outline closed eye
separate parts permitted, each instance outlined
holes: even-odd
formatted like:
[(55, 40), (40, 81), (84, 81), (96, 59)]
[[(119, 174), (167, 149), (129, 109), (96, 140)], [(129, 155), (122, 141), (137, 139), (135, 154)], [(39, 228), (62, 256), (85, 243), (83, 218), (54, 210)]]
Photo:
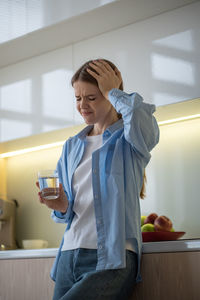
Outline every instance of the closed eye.
[[(96, 97), (95, 97), (91, 95), (92, 96), (87, 96), (87, 98), (89, 101), (93, 101), (96, 100)], [(81, 97), (77, 96), (76, 97), (76, 101), (81, 101)]]

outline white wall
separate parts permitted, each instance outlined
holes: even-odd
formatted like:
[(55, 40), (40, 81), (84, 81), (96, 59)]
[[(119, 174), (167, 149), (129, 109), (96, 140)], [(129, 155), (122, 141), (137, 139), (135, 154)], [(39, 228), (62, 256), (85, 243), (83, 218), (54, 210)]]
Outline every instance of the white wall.
[(199, 217), (200, 205), (199, 196), (200, 174), (200, 119), (187, 121), (164, 126), (160, 126), (160, 141), (156, 148), (152, 151), (152, 159), (150, 163), (147, 167), (147, 197), (141, 201), (141, 210), (143, 215), (147, 215), (150, 213), (155, 212), (159, 215), (166, 215), (172, 220), (176, 231), (186, 231), (184, 238), (195, 238), (200, 237), (200, 221)]
[(50, 216), (51, 212), (46, 206), (40, 204), (37, 196), (38, 190), (35, 184), (37, 180), (37, 172), (41, 169), (54, 169), (61, 153), (61, 148), (55, 148), (9, 158), (7, 162), (7, 169), (8, 179), (7, 186), (9, 199), (17, 199), (19, 206), (17, 209), (17, 213), (16, 234), (18, 242), (20, 246), (23, 239), (46, 239), (49, 243), (49, 247), (56, 247), (58, 246), (66, 226), (62, 224), (55, 224)]
[[(199, 97), (200, 92), (198, 80), (199, 76), (200, 30), (199, 21), (200, 3), (196, 3), (125, 27), (46, 54), (0, 70), (1, 94), (0, 102), (1, 136), (5, 138), (5, 122), (10, 123), (10, 136), (14, 131), (19, 138), (19, 131), (16, 124), (22, 122), (29, 124), (28, 134), (38, 133), (48, 127), (54, 129), (69, 123), (81, 122), (73, 107), (73, 95), (69, 80), (74, 70), (87, 59), (99, 57), (104, 57), (113, 61), (118, 65), (124, 78), (126, 91), (136, 91), (142, 94), (146, 101), (161, 105), (178, 101)], [(200, 222), (198, 217), (199, 205), (197, 201), (198, 196), (199, 160), (200, 147), (199, 140), (199, 121), (190, 121), (161, 128), (161, 141), (159, 145), (153, 152), (152, 161), (147, 169), (148, 182), (147, 199), (142, 202), (142, 213), (146, 214), (155, 211), (160, 214), (165, 214), (171, 217), (177, 230), (185, 230), (188, 237), (199, 237)], [(61, 148), (10, 158), (8, 160), (8, 197), (17, 199), (19, 203), (17, 233), (18, 239), (29, 238), (45, 238), (49, 240), (50, 246), (57, 246), (64, 229), (62, 225), (54, 225), (49, 217), (49, 211), (37, 203), (37, 193), (34, 184), (36, 177), (37, 170), (41, 168), (51, 168), (55, 166), (61, 150)], [(26, 98), (5, 96), (9, 94), (8, 86), (27, 79), (31, 81), (30, 106), (26, 106)], [(28, 110), (22, 113), (17, 110), (20, 105)], [(18, 93), (26, 93), (23, 88)], [(14, 88), (13, 93), (18, 94)], [(66, 90), (62, 90), (65, 84)]]

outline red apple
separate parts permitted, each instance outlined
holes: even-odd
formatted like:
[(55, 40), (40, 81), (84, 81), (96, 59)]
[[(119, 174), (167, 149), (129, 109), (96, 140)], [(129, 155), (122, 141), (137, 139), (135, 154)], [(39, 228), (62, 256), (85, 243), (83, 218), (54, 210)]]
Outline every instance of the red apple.
[(152, 213), (148, 215), (144, 221), (144, 225), (145, 224), (149, 223), (154, 224), (155, 219), (159, 216), (155, 213)]
[(171, 231), (173, 225), (171, 221), (168, 217), (164, 216), (160, 216), (156, 218), (154, 222), (155, 230), (158, 231)]

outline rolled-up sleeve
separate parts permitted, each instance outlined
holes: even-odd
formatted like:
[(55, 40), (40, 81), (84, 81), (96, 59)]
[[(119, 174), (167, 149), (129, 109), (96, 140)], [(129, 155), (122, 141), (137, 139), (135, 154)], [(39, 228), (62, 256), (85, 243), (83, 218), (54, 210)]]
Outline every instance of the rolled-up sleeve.
[(72, 205), (70, 201), (69, 204), (66, 214), (65, 212), (64, 214), (58, 211), (53, 210), (51, 214), (52, 219), (57, 223), (69, 223), (70, 219), (71, 220), (73, 212), (72, 209)]
[(137, 93), (128, 94), (120, 90), (116, 89), (112, 89), (109, 93), (109, 99), (111, 103), (114, 107), (118, 113), (121, 113), (123, 119), (124, 125), (124, 134), (125, 138), (131, 145), (138, 154), (145, 160), (146, 165), (149, 161), (151, 156), (150, 152), (155, 146), (159, 140), (159, 128), (156, 120), (153, 114), (156, 109), (155, 105), (149, 104), (143, 102), (143, 98)]

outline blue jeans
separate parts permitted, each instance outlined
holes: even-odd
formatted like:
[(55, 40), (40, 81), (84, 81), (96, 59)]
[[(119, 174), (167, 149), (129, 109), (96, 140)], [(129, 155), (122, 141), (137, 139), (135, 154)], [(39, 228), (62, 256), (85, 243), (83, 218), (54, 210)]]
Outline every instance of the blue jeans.
[(101, 271), (96, 271), (97, 257), (97, 251), (93, 249), (81, 249), (62, 251), (59, 261), (54, 292), (53, 300), (118, 300), (116, 299), (123, 300), (129, 299), (129, 295), (133, 290), (135, 284), (135, 280), (137, 272), (137, 254), (128, 250), (126, 252), (126, 268), (120, 269), (105, 270)]

